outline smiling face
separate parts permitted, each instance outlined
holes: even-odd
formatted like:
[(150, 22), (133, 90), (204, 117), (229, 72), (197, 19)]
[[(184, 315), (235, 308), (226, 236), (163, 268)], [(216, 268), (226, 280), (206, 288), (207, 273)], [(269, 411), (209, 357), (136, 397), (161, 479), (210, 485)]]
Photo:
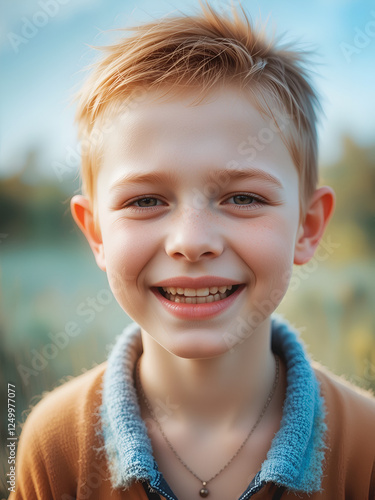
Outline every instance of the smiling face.
[[(160, 101), (156, 92), (149, 92), (138, 106), (115, 119), (113, 131), (105, 140), (102, 166), (97, 179), (97, 207), (101, 234), (96, 255), (99, 266), (107, 271), (110, 286), (120, 305), (133, 320), (167, 350), (181, 357), (208, 357), (220, 355), (258, 329), (269, 327), (269, 317), (285, 294), (298, 240), (303, 232), (299, 219), (299, 181), (297, 171), (285, 146), (270, 119), (262, 117), (248, 97), (234, 89), (228, 87), (210, 93), (210, 99), (196, 106), (189, 106), (195, 93)], [(254, 146), (251, 156), (243, 146), (252, 142)]]
[[(163, 102), (154, 98), (158, 95), (152, 92), (137, 107), (116, 119), (113, 133), (106, 139), (102, 166), (97, 181), (98, 212), (104, 251), (105, 265), (112, 290), (123, 309), (147, 332), (168, 350), (188, 357), (200, 352), (207, 355), (223, 352), (242, 339), (238, 332), (256, 329), (278, 305), (287, 288), (299, 224), (299, 202), (298, 173), (280, 136), (273, 132), (271, 141), (256, 147), (250, 162), (241, 145), (249, 141), (249, 137), (259, 138), (262, 130), (270, 130), (270, 120), (262, 117), (247, 97), (227, 87), (199, 106), (190, 106), (192, 94)], [(187, 281), (198, 277), (201, 281)]]

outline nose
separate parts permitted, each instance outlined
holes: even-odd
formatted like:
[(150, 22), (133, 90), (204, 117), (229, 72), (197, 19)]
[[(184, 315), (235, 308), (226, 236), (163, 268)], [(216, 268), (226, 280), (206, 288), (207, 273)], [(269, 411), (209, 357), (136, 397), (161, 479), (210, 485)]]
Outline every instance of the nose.
[(224, 247), (224, 240), (222, 235), (213, 215), (206, 212), (206, 210), (187, 207), (180, 211), (170, 222), (168, 229), (168, 235), (166, 239), (165, 248), (167, 255), (176, 259), (184, 260), (191, 262), (196, 262), (202, 259), (206, 259), (215, 258), (222, 254)]

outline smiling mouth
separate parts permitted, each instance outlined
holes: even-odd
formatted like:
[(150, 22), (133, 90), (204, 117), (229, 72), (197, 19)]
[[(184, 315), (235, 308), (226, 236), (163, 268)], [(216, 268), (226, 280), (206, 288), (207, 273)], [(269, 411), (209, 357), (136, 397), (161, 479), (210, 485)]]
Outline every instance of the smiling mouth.
[(159, 287), (157, 288), (161, 295), (168, 300), (176, 303), (199, 304), (217, 302), (225, 299), (234, 293), (238, 289), (240, 285), (225, 285), (217, 287), (218, 286), (196, 289), (190, 288), (168, 287)]

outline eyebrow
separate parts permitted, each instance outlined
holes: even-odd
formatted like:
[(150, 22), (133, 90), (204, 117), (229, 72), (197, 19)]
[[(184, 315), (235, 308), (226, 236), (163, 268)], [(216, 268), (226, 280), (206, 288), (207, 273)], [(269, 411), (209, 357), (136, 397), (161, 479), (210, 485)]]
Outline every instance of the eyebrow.
[[(273, 184), (279, 188), (283, 187), (279, 179), (273, 175), (261, 169), (250, 167), (245, 167), (243, 168), (229, 168), (217, 170), (213, 169), (207, 174), (203, 180), (206, 182), (213, 182), (217, 177), (229, 176), (229, 182), (236, 180), (253, 178), (262, 180)], [(134, 184), (168, 184), (172, 185), (178, 183), (178, 177), (176, 171), (171, 171), (167, 172), (150, 172), (126, 174), (115, 181), (110, 188), (110, 191), (114, 191), (125, 185)]]
[(147, 172), (141, 173), (127, 174), (121, 177), (114, 182), (110, 188), (110, 191), (115, 190), (119, 188), (124, 185), (133, 184), (168, 184), (173, 184), (177, 183), (177, 177), (176, 172)]
[(215, 176), (228, 175), (233, 180), (253, 178), (262, 180), (271, 183), (275, 185), (279, 188), (283, 188), (281, 181), (275, 176), (261, 169), (253, 167), (245, 167), (243, 168), (230, 168), (218, 170), (213, 172)]

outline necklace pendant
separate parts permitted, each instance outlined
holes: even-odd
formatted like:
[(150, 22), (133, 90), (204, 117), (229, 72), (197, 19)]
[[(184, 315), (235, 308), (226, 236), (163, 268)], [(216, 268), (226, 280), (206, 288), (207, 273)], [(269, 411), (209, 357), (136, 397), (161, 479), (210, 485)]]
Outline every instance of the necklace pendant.
[(209, 491), (206, 487), (207, 482), (202, 482), (202, 486), (203, 486), (200, 490), (199, 492), (200, 496), (204, 498), (208, 496), (209, 495)]

